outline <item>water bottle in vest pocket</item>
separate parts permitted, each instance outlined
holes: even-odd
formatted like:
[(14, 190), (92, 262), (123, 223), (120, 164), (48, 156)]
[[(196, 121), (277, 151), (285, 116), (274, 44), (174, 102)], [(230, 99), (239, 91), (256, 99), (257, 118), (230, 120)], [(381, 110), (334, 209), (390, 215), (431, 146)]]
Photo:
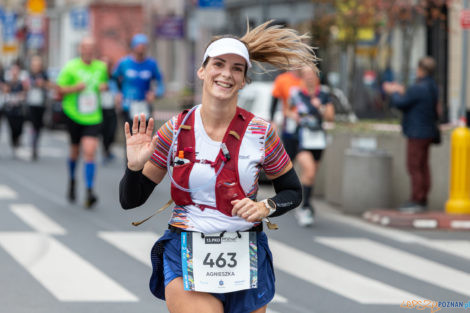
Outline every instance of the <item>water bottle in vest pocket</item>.
[(227, 175), (228, 173), (233, 171), (222, 171), (218, 178), (215, 189), (216, 197), (216, 201), (217, 209), (222, 213), (228, 216), (232, 216), (231, 212), (233, 207), (230, 201), (236, 200), (240, 200), (246, 197), (245, 193), (243, 190), (234, 173)]

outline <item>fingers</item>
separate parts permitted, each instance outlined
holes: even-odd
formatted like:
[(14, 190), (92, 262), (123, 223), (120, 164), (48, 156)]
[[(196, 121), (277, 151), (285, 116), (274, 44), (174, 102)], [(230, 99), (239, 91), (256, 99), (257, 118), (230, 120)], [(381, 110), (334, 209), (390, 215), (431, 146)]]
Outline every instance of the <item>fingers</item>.
[(145, 134), (146, 130), (146, 119), (145, 114), (141, 114), (140, 117), (140, 122), (139, 133), (144, 134)]
[(156, 134), (152, 139), (151, 144), (152, 150), (155, 150), (156, 148), (158, 136)]
[(138, 115), (135, 115), (133, 118), (132, 132), (132, 136), (133, 135), (137, 134), (138, 130)]
[(130, 127), (128, 122), (125, 122), (124, 128), (126, 141), (131, 137), (130, 131)]
[(152, 118), (150, 118), (147, 126), (146, 133), (149, 137), (151, 137), (153, 132), (154, 124), (154, 119)]
[(264, 212), (262, 206), (264, 207), (264, 204), (262, 203), (255, 202), (248, 198), (245, 198), (241, 200), (235, 200), (231, 202), (233, 206), (232, 212), (232, 216), (238, 216), (244, 219), (249, 222), (253, 222), (260, 221), (263, 217)]

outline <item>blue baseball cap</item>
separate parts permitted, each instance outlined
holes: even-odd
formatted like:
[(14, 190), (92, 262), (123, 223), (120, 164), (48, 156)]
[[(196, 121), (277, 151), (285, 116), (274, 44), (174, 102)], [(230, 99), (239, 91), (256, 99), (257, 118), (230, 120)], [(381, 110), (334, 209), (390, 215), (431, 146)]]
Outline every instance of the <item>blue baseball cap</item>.
[(138, 45), (143, 44), (147, 45), (148, 43), (148, 39), (146, 35), (144, 34), (137, 34), (133, 36), (131, 43), (131, 48), (135, 48)]

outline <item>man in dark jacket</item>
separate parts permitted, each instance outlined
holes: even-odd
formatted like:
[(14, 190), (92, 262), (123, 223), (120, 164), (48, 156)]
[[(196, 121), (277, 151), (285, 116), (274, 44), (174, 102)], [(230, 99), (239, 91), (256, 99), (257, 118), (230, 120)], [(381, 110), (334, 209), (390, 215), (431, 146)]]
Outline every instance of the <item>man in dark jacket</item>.
[(417, 81), (405, 91), (404, 87), (396, 83), (384, 83), (383, 87), (386, 93), (391, 94), (391, 105), (397, 108), (403, 112), (402, 127), (403, 132), (407, 139), (407, 167), (411, 180), (411, 186), (412, 188), (410, 201), (399, 208), (403, 212), (418, 212), (426, 209), (427, 201), (427, 196), (431, 186), (430, 170), (429, 165), (429, 149), (432, 142), (439, 136), (438, 126), (438, 112), (437, 108), (438, 96), (437, 84), (432, 77), (435, 69), (435, 62), (433, 58), (429, 57), (424, 57), (419, 61), (416, 73)]

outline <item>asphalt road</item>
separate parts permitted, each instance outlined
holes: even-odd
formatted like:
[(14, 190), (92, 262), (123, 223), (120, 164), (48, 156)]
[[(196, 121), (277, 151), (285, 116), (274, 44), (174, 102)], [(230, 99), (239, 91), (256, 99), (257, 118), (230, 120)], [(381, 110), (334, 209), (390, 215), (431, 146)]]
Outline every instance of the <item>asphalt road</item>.
[[(79, 201), (75, 204), (67, 203), (65, 196), (67, 181), (66, 172), (67, 136), (60, 131), (46, 132), (42, 138), (40, 159), (36, 163), (29, 160), (28, 135), (26, 131), (17, 159), (13, 159), (7, 140), (7, 132), (3, 124), (0, 134), (0, 312), (24, 313), (167, 312), (165, 304), (152, 296), (148, 289), (150, 270), (149, 251), (154, 242), (165, 230), (170, 211), (164, 212), (138, 227), (131, 226), (131, 222), (149, 216), (169, 199), (169, 185), (167, 180), (161, 183), (144, 206), (130, 211), (122, 210), (118, 202), (118, 184), (124, 169), (123, 158), (117, 158), (114, 163), (105, 166), (99, 163), (96, 182), (99, 202), (91, 211), (83, 208), (84, 192), (81, 166), (76, 170), (79, 181)], [(442, 302), (433, 308), (419, 307), (416, 301), (428, 299), (435, 301), (461, 301), (463, 305), (470, 304), (470, 239), (468, 232), (410, 232), (384, 228), (366, 223), (359, 218), (342, 215), (339, 211), (320, 200), (315, 200), (318, 212), (314, 228), (298, 228), (292, 212), (276, 220), (280, 227), (277, 231), (267, 231), (276, 269), (276, 297), (269, 306), (269, 313), (334, 313), (341, 312), (374, 313), (394, 313), (421, 310), (429, 312), (466, 312), (465, 308), (446, 308)], [(261, 186), (260, 199), (273, 193), (271, 186)], [(122, 148), (116, 146), (115, 153), (122, 156)]]

